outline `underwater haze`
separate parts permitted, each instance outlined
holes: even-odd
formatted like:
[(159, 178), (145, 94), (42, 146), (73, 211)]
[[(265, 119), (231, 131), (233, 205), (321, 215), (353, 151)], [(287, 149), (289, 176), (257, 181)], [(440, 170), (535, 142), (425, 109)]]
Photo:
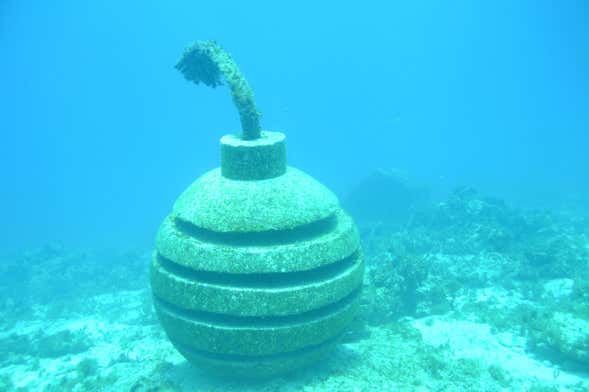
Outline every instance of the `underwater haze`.
[[(31, 1), (1, 0), (0, 5), (0, 161), (2, 220), (0, 229), (0, 351), (0, 391), (118, 390), (220, 390), (463, 391), (589, 391), (589, 2), (583, 1), (296, 1)], [(197, 40), (213, 40), (230, 53), (254, 91), (263, 130), (285, 132), (288, 162), (328, 187), (357, 224), (366, 266), (359, 310), (334, 354), (318, 367), (252, 384), (213, 378), (189, 364), (171, 345), (154, 309), (148, 271), (158, 229), (180, 195), (203, 173), (220, 166), (220, 137), (241, 132), (241, 124), (227, 85), (212, 88), (188, 82), (174, 66), (187, 46)]]
[(173, 67), (183, 48), (196, 39), (215, 39), (233, 54), (256, 93), (263, 128), (287, 133), (289, 162), (313, 174), (341, 195), (375, 167), (395, 167), (445, 190), (466, 184), (525, 205), (561, 205), (582, 199), (580, 207), (587, 213), (589, 97), (589, 5), (582, 1), (452, 2), (207, 2), (52, 2), (4, 0), (0, 6), (0, 40), (5, 60), (1, 62), (2, 195), (3, 203), (2, 247), (27, 246), (50, 240), (97, 245), (150, 243), (160, 222), (179, 193), (202, 172), (219, 165), (218, 140), (224, 134), (239, 131), (239, 121), (226, 88), (207, 89), (190, 86)]

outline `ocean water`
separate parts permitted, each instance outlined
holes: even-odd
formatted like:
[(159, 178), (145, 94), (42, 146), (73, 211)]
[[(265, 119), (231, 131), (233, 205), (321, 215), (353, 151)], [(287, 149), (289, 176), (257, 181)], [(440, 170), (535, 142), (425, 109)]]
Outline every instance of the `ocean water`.
[[(3, 0), (0, 4), (0, 131), (0, 161), (2, 217), (0, 228), (0, 391), (224, 391), (229, 390), (442, 391), (589, 391), (589, 85), (589, 5), (582, 1), (414, 2), (170, 2), (51, 2)], [(312, 177), (290, 169), (287, 175), (244, 181), (210, 174), (191, 203), (174, 208), (175, 201), (198, 178), (221, 165), (220, 137), (241, 132), (240, 118), (227, 84), (213, 88), (188, 82), (174, 66), (192, 42), (214, 40), (231, 55), (253, 90), (262, 130), (285, 133), (287, 163)], [(235, 369), (216, 372), (188, 361), (176, 349), (201, 341), (197, 354), (223, 362), (253, 363), (257, 354), (287, 359), (332, 342), (336, 345), (315, 363), (268, 378), (244, 380)], [(244, 329), (272, 330), (330, 319), (336, 319), (322, 336), (317, 330), (238, 347)], [(167, 316), (234, 328), (231, 340), (222, 334), (218, 341), (169, 320)], [(304, 247), (345, 230), (347, 213), (356, 223), (345, 249), (328, 244), (321, 254)], [(176, 280), (234, 292), (217, 297), (213, 290), (195, 293), (156, 279), (160, 267)], [(312, 289), (362, 266), (361, 280), (340, 289)], [(168, 215), (185, 240), (172, 241), (159, 230)], [(288, 300), (255, 295), (298, 289)], [(284, 259), (250, 255), (284, 249)], [(250, 161), (248, 167), (265, 167), (266, 161)], [(201, 241), (191, 251), (185, 241)], [(201, 245), (211, 253), (195, 253)]]

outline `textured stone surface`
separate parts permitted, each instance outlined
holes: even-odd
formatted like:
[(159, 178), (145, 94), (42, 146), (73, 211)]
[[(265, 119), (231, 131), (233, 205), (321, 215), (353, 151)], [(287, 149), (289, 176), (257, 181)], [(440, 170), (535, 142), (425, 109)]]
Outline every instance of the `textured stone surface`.
[(195, 316), (182, 312), (156, 301), (155, 303), (159, 318), (166, 332), (174, 344), (181, 344), (197, 351), (215, 354), (250, 356), (264, 356), (282, 353), (287, 354), (306, 347), (318, 345), (331, 339), (335, 339), (344, 329), (356, 313), (360, 297), (357, 293), (353, 293), (348, 298), (325, 314), (296, 317), (290, 318), (286, 317), (269, 319), (259, 318), (244, 319), (240, 321), (236, 318), (228, 319), (200, 314)]
[(283, 134), (267, 134), (261, 140), (245, 141), (230, 136), (222, 138), (222, 168), (208, 172), (194, 182), (179, 198), (158, 232), (150, 274), (155, 306), (160, 322), (175, 347), (194, 364), (225, 375), (263, 377), (291, 371), (311, 363), (330, 351), (355, 316), (360, 302), (364, 265), (357, 230), (352, 220), (340, 207), (335, 195), (314, 179), (297, 169), (286, 166)]
[(206, 242), (183, 233), (174, 225), (171, 217), (165, 220), (161, 227), (156, 240), (156, 248), (160, 254), (176, 263), (196, 270), (237, 273), (261, 273), (302, 271), (311, 269), (335, 262), (349, 256), (359, 247), (359, 240), (357, 231), (350, 217), (342, 211), (337, 211), (337, 223), (332, 230), (318, 237), (296, 242), (269, 246), (235, 246)]
[[(358, 253), (343, 262), (335, 272), (330, 275), (331, 269), (321, 273), (312, 271), (294, 279), (284, 285), (266, 283), (261, 286), (245, 287), (238, 284), (238, 278), (234, 278), (227, 284), (225, 279), (212, 280), (205, 277), (191, 277), (188, 273), (179, 274), (168, 267), (162, 266), (162, 262), (156, 256), (152, 262), (151, 283), (154, 290), (159, 293), (161, 299), (186, 309), (244, 316), (271, 316), (298, 314), (325, 306), (346, 296), (361, 284), (364, 270), (362, 260)], [(254, 278), (260, 279), (257, 274)]]
[(248, 378), (267, 377), (290, 372), (294, 369), (298, 369), (319, 360), (333, 350), (337, 342), (334, 341), (327, 344), (304, 351), (295, 356), (287, 355), (279, 355), (263, 357), (255, 357), (249, 358), (246, 362), (242, 359), (232, 358), (219, 358), (207, 356), (198, 353), (185, 347), (177, 346), (176, 347), (184, 357), (194, 364), (212, 373), (225, 378), (231, 378), (235, 377)]
[(175, 204), (173, 210), (173, 216), (199, 227), (217, 232), (254, 232), (290, 229), (326, 218), (333, 214), (338, 209), (338, 201), (336, 196), (324, 186), (303, 172), (289, 166), (285, 174), (271, 179), (256, 181), (237, 181), (222, 177), (220, 169), (215, 169), (205, 174), (194, 182), (180, 197)]
[(227, 135), (221, 138), (221, 170), (223, 177), (238, 180), (256, 180), (272, 178), (282, 175), (286, 170), (286, 154), (285, 137), (284, 133), (263, 131), (260, 138), (253, 140), (244, 140), (240, 137), (236, 135)]

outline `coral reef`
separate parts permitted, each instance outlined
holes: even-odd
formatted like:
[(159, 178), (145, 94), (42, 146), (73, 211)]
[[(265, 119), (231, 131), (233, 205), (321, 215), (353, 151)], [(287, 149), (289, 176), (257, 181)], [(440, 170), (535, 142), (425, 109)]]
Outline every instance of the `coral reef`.
[(420, 317), (448, 313), (464, 318), (472, 318), (492, 325), (495, 330), (516, 332), (527, 339), (527, 348), (530, 352), (568, 368), (588, 366), (588, 334), (586, 326), (589, 322), (589, 304), (587, 290), (589, 279), (589, 245), (586, 221), (539, 211), (523, 211), (512, 208), (502, 201), (480, 196), (474, 189), (462, 188), (453, 193), (445, 202), (417, 212), (408, 225), (397, 230), (364, 230), (369, 279), (365, 294), (365, 316), (368, 323), (375, 324), (390, 322), (407, 316)]
[[(149, 252), (128, 251), (104, 253), (105, 252), (77, 251), (66, 250), (61, 244), (49, 244), (42, 247), (30, 250), (18, 257), (0, 263), (0, 309), (22, 312), (31, 311), (33, 305), (50, 303), (56, 310), (55, 317), (59, 317), (57, 310), (60, 306), (60, 301), (77, 296), (88, 296), (115, 290), (131, 290), (145, 287), (148, 280), (145, 266), (150, 256)], [(135, 279), (128, 279), (133, 275)]]
[(377, 169), (355, 186), (351, 190), (343, 202), (344, 206), (361, 224), (381, 222), (398, 225), (406, 224), (411, 214), (427, 205), (429, 201), (429, 191), (427, 187), (410, 180), (408, 175), (403, 171), (395, 169)]
[(91, 346), (90, 340), (83, 330), (78, 331), (64, 330), (53, 333), (47, 333), (43, 330), (39, 330), (32, 334), (23, 334), (13, 333), (2, 339), (3, 349), (0, 355), (0, 361), (12, 360), (15, 356), (24, 355), (40, 358), (55, 358), (70, 354), (76, 354), (88, 350)]
[[(453, 193), (447, 201), (416, 212), (404, 225), (394, 228), (375, 223), (365, 227), (362, 233), (367, 267), (362, 300), (362, 313), (344, 336), (344, 343), (328, 359), (308, 370), (279, 378), (250, 384), (214, 378), (190, 365), (176, 352), (155, 320), (145, 269), (150, 252), (95, 253), (70, 251), (58, 246), (44, 247), (1, 264), (0, 285), (0, 390), (87, 391), (181, 391), (202, 390), (237, 391), (275, 391), (374, 390), (376, 385), (379, 390), (560, 391), (579, 392), (589, 390), (589, 256), (589, 222), (582, 218), (539, 211), (517, 210), (498, 200), (482, 196), (470, 188)], [(45, 268), (55, 272), (56, 277), (42, 272)], [(97, 260), (111, 260), (102, 266)], [(23, 280), (14, 283), (11, 275)], [(61, 280), (63, 274), (73, 281)]]

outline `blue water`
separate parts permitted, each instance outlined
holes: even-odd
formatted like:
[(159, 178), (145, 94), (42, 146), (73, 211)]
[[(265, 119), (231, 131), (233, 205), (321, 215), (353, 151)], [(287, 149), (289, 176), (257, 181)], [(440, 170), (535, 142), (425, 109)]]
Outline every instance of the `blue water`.
[[(589, 386), (589, 333), (589, 153), (589, 3), (585, 1), (446, 1), (278, 2), (32, 1), (0, 0), (0, 390), (265, 390), (359, 390), (586, 391)], [(353, 261), (365, 261), (363, 289), (354, 289), (360, 304), (357, 316), (342, 333), (342, 345), (308, 372), (249, 386), (210, 379), (185, 361), (172, 346), (154, 312), (152, 293), (162, 310), (174, 291), (165, 287), (167, 273), (199, 284), (247, 290), (290, 287), (349, 267), (351, 255), (333, 262), (337, 269), (319, 267), (279, 280), (280, 272), (256, 273), (246, 279), (223, 270), (194, 271), (174, 258), (192, 241), (214, 238), (223, 251), (241, 252), (245, 243), (262, 253), (260, 242), (239, 242), (186, 222), (177, 244), (163, 234), (156, 263), (152, 261), (156, 231), (180, 194), (200, 175), (219, 165), (219, 138), (240, 131), (239, 118), (226, 85), (215, 89), (187, 82), (173, 67), (186, 46), (196, 40), (214, 40), (231, 53), (254, 90), (264, 129), (286, 133), (289, 164), (305, 171), (334, 191), (358, 225), (362, 252), (354, 244)], [(344, 303), (340, 301), (301, 313), (248, 316), (247, 323), (260, 326), (323, 317)], [(240, 315), (219, 313), (204, 306), (205, 310), (179, 308), (183, 318), (245, 325)], [(302, 240), (293, 233), (318, 235), (343, 222), (341, 214), (287, 231), (294, 249)], [(195, 309), (210, 299), (198, 291)], [(232, 358), (233, 353), (216, 353), (210, 358)], [(190, 289), (180, 301), (192, 302)]]
[(351, 186), (376, 167), (397, 167), (444, 191), (465, 184), (522, 204), (565, 204), (569, 198), (587, 200), (588, 186), (589, 64), (589, 6), (585, 1), (453, 2), (426, 1), (397, 3), (374, 2), (226, 2), (66, 1), (52, 2), (4, 0), (0, 5), (0, 99), (2, 219), (0, 248), (22, 247), (50, 240), (105, 246), (120, 244), (149, 245), (158, 225), (179, 193), (202, 172), (218, 165), (218, 138), (240, 128), (227, 89), (198, 88), (186, 82), (172, 67), (185, 45), (196, 39), (215, 39), (231, 52), (254, 88), (264, 128), (287, 133), (289, 162), (313, 174), (343, 197)]

